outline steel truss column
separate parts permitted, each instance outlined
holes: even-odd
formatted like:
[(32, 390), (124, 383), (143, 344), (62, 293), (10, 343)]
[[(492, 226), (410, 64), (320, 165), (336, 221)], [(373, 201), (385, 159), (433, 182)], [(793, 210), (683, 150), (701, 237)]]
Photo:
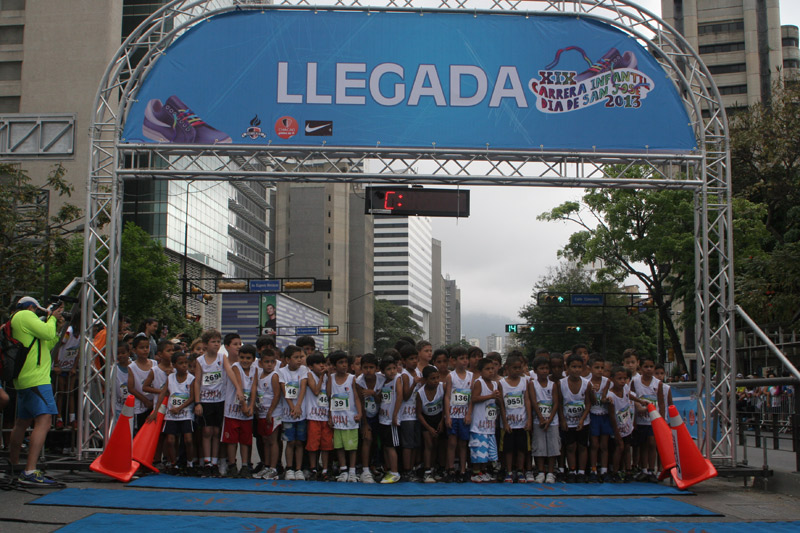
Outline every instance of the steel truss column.
[[(109, 385), (117, 341), (122, 187), (123, 179), (225, 180), (236, 179), (429, 184), (687, 189), (695, 191), (695, 275), (698, 393), (699, 440), (707, 456), (722, 462), (735, 462), (735, 406), (732, 394), (735, 371), (730, 162), (727, 122), (717, 87), (698, 55), (678, 32), (630, 0), (407, 0), (376, 0), (369, 6), (362, 5), (363, 0), (331, 0), (329, 6), (310, 6), (307, 0), (220, 2), (216, 0), (174, 0), (150, 16), (122, 44), (103, 77), (96, 99), (96, 117), (91, 133), (91, 152), (85, 232), (82, 343), (83, 355), (98, 353), (90, 335), (95, 322), (107, 327), (106, 358), (95, 365), (92, 357), (82, 357), (78, 454), (101, 450), (113, 405)], [(126, 144), (120, 137), (127, 113), (143, 80), (175, 38), (210, 17), (235, 10), (271, 10), (311, 9), (421, 11), (467, 10), (476, 15), (501, 12), (590, 18), (613, 26), (626, 33), (654, 55), (681, 94), (699, 144), (695, 154), (597, 153), (589, 147), (582, 152), (463, 150), (427, 150), (278, 147)], [(624, 171), (634, 164), (645, 168), (643, 180), (624, 179)]]

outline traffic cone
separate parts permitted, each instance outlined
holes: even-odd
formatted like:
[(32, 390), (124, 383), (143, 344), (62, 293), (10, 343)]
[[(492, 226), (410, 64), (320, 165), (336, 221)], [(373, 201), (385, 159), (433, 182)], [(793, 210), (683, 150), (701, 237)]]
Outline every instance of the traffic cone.
[(717, 471), (711, 462), (703, 456), (690, 435), (676, 407), (672, 404), (669, 408), (670, 423), (676, 460), (676, 465), (671, 474), (679, 489), (683, 490), (707, 479), (717, 476)]
[(90, 466), (91, 470), (104, 474), (124, 482), (129, 482), (139, 467), (139, 463), (132, 460), (131, 452), (132, 448), (132, 428), (135, 400), (133, 395), (129, 395), (126, 401), (118, 421), (105, 447), (104, 451)]
[(155, 421), (147, 421), (139, 430), (133, 440), (132, 454), (132, 458), (143, 466), (155, 472), (160, 472), (157, 468), (152, 465), (162, 430), (169, 397), (167, 395), (157, 411), (157, 417)]
[(669, 477), (671, 471), (676, 465), (676, 461), (671, 432), (669, 426), (660, 414), (655, 405), (649, 404), (647, 407), (659, 455), (663, 468), (662, 472), (659, 476), (659, 481)]

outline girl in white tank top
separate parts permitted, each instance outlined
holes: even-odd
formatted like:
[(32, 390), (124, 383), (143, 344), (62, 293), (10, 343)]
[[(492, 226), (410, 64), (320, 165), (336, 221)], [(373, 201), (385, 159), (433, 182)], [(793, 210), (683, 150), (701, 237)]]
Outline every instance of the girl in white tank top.
[[(547, 387), (542, 387), (537, 378), (533, 378), (532, 381), (534, 385), (534, 391), (539, 410), (543, 418), (547, 421), (553, 412), (554, 402), (553, 394), (554, 392), (554, 382), (547, 379)], [(558, 427), (559, 423), (559, 419), (556, 411), (549, 427)]]
[[(470, 431), (475, 433), (494, 436), (498, 411), (498, 407), (494, 399), (485, 400), (473, 403), (472, 419), (471, 424)], [(475, 383), (480, 385), (480, 396), (487, 396), (494, 392), (497, 388), (495, 382), (491, 381), (487, 384), (483, 377), (479, 377)]]

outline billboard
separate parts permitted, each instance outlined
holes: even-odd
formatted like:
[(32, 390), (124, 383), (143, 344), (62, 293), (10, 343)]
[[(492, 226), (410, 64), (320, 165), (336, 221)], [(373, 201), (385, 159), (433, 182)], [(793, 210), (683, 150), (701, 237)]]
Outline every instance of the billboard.
[(631, 37), (608, 24), (573, 16), (436, 12), (421, 13), (314, 10), (267, 10), (232, 12), (212, 17), (183, 34), (164, 52), (145, 79), (126, 117), (122, 143), (233, 144), (421, 148), (614, 151), (683, 153), (696, 149), (696, 141), (685, 107), (672, 81), (649, 53)]

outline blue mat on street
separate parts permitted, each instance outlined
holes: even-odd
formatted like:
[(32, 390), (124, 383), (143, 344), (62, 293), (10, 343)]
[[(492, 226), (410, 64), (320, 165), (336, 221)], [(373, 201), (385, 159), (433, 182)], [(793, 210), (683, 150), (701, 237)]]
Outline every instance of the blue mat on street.
[[(57, 530), (66, 533), (107, 533), (112, 527), (115, 533), (139, 533), (144, 530), (186, 533), (225, 531), (304, 533), (348, 533), (378, 531), (382, 533), (397, 533), (441, 531), (443, 526), (449, 530), (464, 533), (476, 533), (489, 530), (495, 533), (516, 533), (522, 529), (520, 522), (459, 522), (435, 523), (361, 521), (343, 520), (268, 519), (213, 516), (136, 515), (124, 514), (97, 513)], [(527, 523), (525, 528), (535, 529), (537, 533), (562, 533), (566, 531), (579, 531), (583, 533), (656, 533), (692, 531), (710, 533), (738, 533), (742, 531), (768, 531), (772, 533), (792, 533), (800, 531), (800, 522), (640, 522), (628, 522), (582, 523), (570, 522), (544, 523)]]
[(473, 498), (422, 498), (404, 501), (401, 509), (396, 499), (343, 496), (331, 496), (254, 493), (236, 494), (226, 493), (68, 488), (42, 497), (30, 503), (38, 505), (58, 505), (82, 507), (176, 511), (228, 512), (368, 516), (440, 517), (445, 516), (465, 517), (478, 516), (631, 516), (634, 508), (637, 515), (658, 516), (719, 516), (711, 511), (667, 497), (612, 498), (552, 497), (548, 498), (512, 497), (495, 499)]
[(555, 496), (647, 496), (692, 494), (667, 485), (646, 483), (568, 484), (564, 483), (548, 484), (464, 483), (437, 483), (433, 484), (415, 483), (375, 484), (272, 480), (180, 477), (161, 474), (147, 476), (131, 482), (129, 486), (143, 488), (221, 491), (274, 492), (292, 493), (385, 496), (534, 496), (538, 497)]

